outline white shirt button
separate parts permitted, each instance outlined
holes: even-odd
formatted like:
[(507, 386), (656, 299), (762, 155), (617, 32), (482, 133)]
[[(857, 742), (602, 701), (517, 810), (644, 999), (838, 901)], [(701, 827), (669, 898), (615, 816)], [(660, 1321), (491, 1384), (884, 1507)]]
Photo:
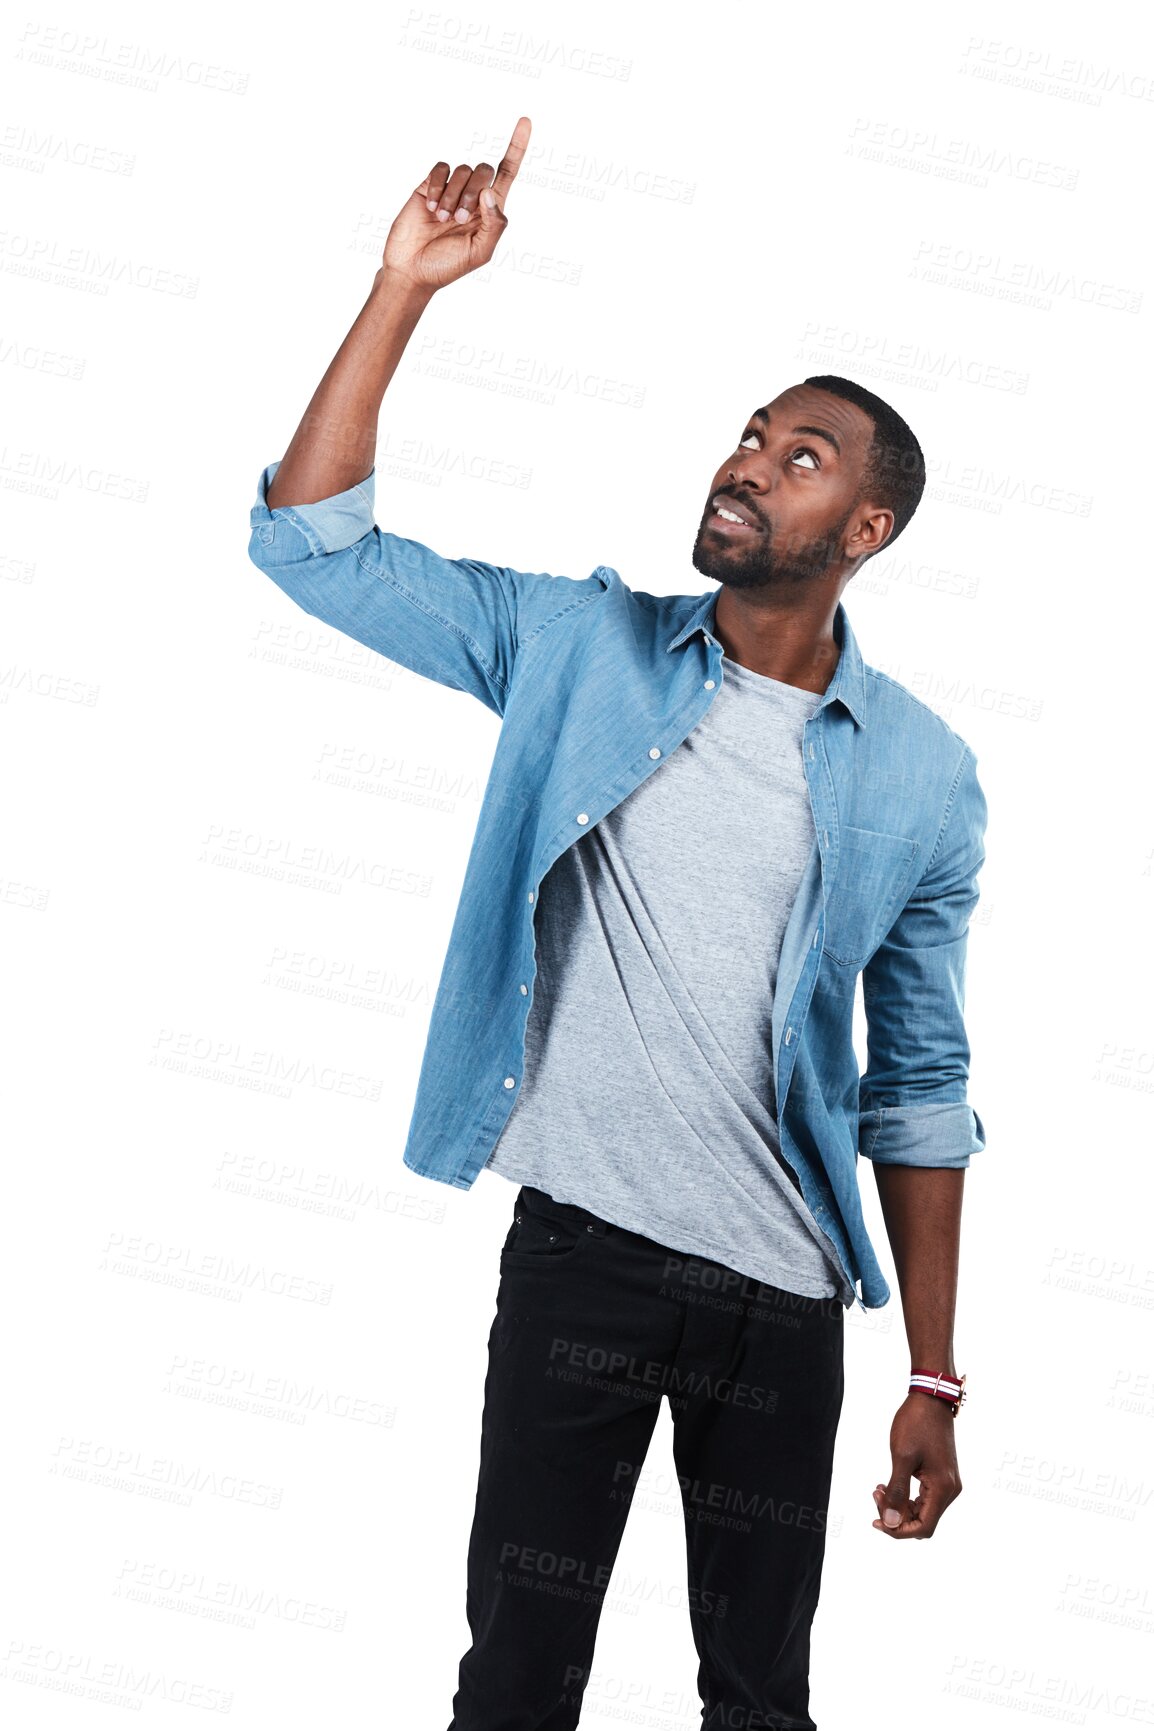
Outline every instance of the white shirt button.
[(785, 1044), (788, 1045), (791, 1043), (793, 1031), (791, 1026), (786, 1030), (785, 1039)]
[(528, 900), (531, 904), (534, 900), (534, 892), (530, 891), (528, 894)]
[(588, 813), (582, 812), (577, 814), (577, 822), (580, 824), (584, 824), (588, 822)]
[(709, 679), (704, 682), (704, 689), (711, 690), (715, 688), (715, 682), (713, 679)]
[(512, 1089), (515, 1085), (515, 1078), (511, 1076), (505, 1078), (504, 1085), (506, 1089)]
[(649, 758), (654, 759), (659, 758), (661, 754), (660, 749), (656, 747), (652, 747), (649, 751)]
[(528, 991), (528, 988), (526, 984), (522, 983), (519, 988), (522, 995), (527, 995)]
[(815, 746), (811, 741), (808, 749), (808, 753), (811, 760), (815, 758)]

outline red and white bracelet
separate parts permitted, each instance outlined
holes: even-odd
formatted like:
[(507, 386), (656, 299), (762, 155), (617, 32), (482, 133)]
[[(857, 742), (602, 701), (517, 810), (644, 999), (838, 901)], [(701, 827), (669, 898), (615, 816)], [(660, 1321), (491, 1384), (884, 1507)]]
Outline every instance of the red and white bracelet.
[(950, 1403), (953, 1416), (956, 1417), (965, 1398), (965, 1375), (951, 1377), (941, 1373), (935, 1373), (916, 1367), (911, 1373), (910, 1388), (920, 1390)]

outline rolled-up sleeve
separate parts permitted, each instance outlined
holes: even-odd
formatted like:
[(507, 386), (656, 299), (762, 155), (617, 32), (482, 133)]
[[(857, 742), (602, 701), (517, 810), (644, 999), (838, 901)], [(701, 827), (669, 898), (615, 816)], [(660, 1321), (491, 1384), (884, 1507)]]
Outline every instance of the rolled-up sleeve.
[(978, 899), (977, 877), (985, 857), (986, 802), (977, 777), (975, 756), (967, 744), (958, 763), (935, 847), (923, 874), (883, 942), (862, 971), (869, 1060), (859, 1090), (859, 1151), (874, 1162), (935, 1167), (964, 1167), (985, 1145), (985, 1127), (967, 1097), (970, 1051), (964, 1020), (965, 976), (969, 920)]
[(266, 492), (280, 465), (277, 461), (263, 469), (250, 515), (249, 558), (304, 611), (413, 672), (476, 697), (498, 715), (504, 715), (518, 642), (573, 600), (572, 588), (596, 581), (517, 571), (477, 559), (448, 559), (422, 543), (381, 530), (374, 521), (374, 470), (361, 482), (320, 502), (269, 508)]

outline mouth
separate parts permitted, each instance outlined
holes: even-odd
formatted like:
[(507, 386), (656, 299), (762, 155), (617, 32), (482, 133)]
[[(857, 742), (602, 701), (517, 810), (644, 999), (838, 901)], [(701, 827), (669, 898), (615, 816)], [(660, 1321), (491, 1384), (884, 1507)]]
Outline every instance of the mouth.
[(709, 513), (705, 524), (722, 535), (750, 535), (759, 527), (744, 510), (727, 499), (713, 499), (709, 504)]

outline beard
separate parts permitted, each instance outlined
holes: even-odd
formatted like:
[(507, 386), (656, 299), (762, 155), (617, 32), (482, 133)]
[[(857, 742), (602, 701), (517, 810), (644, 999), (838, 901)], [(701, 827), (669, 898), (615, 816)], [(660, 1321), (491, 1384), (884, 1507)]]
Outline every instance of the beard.
[[(753, 523), (754, 532), (740, 541), (708, 529), (713, 506), (707, 506), (692, 552), (692, 564), (702, 575), (736, 589), (785, 588), (828, 576), (841, 559), (841, 538), (855, 508), (851, 506), (840, 521), (819, 536), (776, 553), (772, 546), (772, 526), (759, 516)], [(743, 504), (739, 508), (748, 514), (748, 507)]]

